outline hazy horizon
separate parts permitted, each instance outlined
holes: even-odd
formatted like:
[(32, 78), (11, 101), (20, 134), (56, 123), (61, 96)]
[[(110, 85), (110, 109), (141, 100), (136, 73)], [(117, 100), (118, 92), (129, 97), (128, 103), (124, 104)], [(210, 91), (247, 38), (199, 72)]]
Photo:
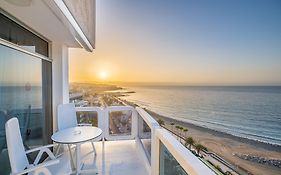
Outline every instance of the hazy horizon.
[(130, 85), (137, 86), (192, 86), (207, 86), (205, 87), (212, 86), (236, 86), (240, 87), (238, 86), (244, 87), (242, 86), (248, 87), (246, 86), (261, 87), (281, 87), (281, 84), (202, 84), (190, 84), (186, 83), (168, 82), (129, 82), (111, 81), (79, 81), (73, 82), (73, 81), (69, 83), (72, 84), (70, 83), (93, 84), (102, 84), (109, 85), (128, 86), (132, 86)]
[(281, 86), (281, 1), (273, 0), (264, 1), (260, 0), (254, 1), (226, 1), (216, 0), (211, 2), (206, 0), (198, 1), (179, 1), (175, 4), (172, 0), (150, 1), (125, 0), (121, 1), (110, 0), (106, 1), (97, 0), (96, 31), (96, 48), (92, 54), (80, 49), (70, 49), (69, 56), (70, 69), (69, 73), (71, 82), (119, 82), (159, 84), (202, 85), (206, 86), (210, 85), (267, 86)]

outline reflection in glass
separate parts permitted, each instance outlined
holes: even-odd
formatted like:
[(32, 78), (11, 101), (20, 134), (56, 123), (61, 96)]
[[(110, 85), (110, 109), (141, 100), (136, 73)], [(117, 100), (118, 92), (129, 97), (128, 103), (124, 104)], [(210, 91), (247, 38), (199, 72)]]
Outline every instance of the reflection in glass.
[(138, 138), (139, 138), (144, 149), (147, 157), (150, 163), (151, 161), (151, 130), (150, 128), (140, 115), (138, 113)]
[(0, 13), (0, 25), (1, 23), (0, 32), (0, 38), (18, 45), (19, 46), (31, 52), (38, 53), (47, 57), (48, 57), (48, 42), (47, 42), (18, 24), (10, 19), (4, 15)]
[(39, 59), (27, 54), (25, 54), (0, 44), (0, 116), (0, 174), (9, 174), (9, 165), (5, 133), (5, 122), (15, 116), (19, 121), (20, 129), (24, 144), (27, 150), (30, 146), (43, 144), (43, 129), (42, 100), (42, 61)]
[(112, 135), (129, 135), (131, 134), (132, 122), (132, 111), (114, 111), (109, 113), (109, 133)]
[(173, 156), (161, 141), (160, 143), (160, 175), (187, 175), (187, 173), (185, 171)]

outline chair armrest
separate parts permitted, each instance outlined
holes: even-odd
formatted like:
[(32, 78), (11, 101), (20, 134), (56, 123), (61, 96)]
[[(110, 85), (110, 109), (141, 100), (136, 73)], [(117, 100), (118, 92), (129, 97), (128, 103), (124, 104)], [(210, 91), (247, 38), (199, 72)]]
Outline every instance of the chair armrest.
[(54, 160), (55, 158), (54, 154), (53, 154), (49, 148), (55, 146), (54, 144), (50, 144), (52, 145), (48, 145), (36, 148), (26, 151), (26, 154), (28, 154), (32, 152), (39, 151), (39, 152), (36, 157), (33, 163), (35, 165), (37, 165), (39, 162), (44, 152), (45, 153), (46, 153), (50, 159)]
[(41, 168), (44, 168), (52, 165), (57, 164), (59, 163), (59, 159), (54, 159), (56, 160), (52, 160), (46, 161), (37, 165), (31, 167), (26, 169), (21, 172), (15, 173), (15, 175), (21, 175), (35, 171)]
[(40, 146), (42, 147), (37, 147), (33, 149), (28, 150), (24, 153), (28, 154), (36, 151), (39, 151), (45, 148), (50, 148), (56, 146), (56, 144), (49, 144), (51, 145)]
[(92, 126), (92, 124), (86, 123), (82, 123), (78, 124), (78, 126)]

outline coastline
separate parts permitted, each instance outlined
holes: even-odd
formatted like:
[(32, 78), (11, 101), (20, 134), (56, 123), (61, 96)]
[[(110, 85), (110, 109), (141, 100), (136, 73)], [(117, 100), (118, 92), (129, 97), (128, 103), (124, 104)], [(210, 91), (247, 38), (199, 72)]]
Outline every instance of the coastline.
[(173, 118), (165, 116), (158, 114), (155, 112), (148, 109), (145, 109), (150, 115), (161, 118), (166, 121), (170, 122), (168, 123), (175, 122), (185, 125), (187, 128), (191, 128), (199, 130), (206, 132), (211, 133), (214, 135), (222, 137), (226, 137), (231, 139), (237, 141), (245, 143), (262, 148), (273, 151), (281, 152), (281, 145), (279, 145), (263, 142), (242, 137), (237, 136), (227, 133), (215, 130), (205, 127), (196, 125), (187, 121), (181, 120), (182, 119)]
[(281, 160), (281, 146), (277, 145), (268, 144), (266, 143), (239, 137), (228, 134), (199, 126), (186, 122), (160, 115), (152, 111), (146, 109), (149, 114), (156, 118), (160, 118), (165, 121), (166, 125), (169, 125), (172, 121), (176, 125), (180, 125), (184, 127), (188, 128), (187, 136), (191, 136), (198, 142), (202, 144), (208, 148), (208, 150), (217, 154), (235, 166), (239, 167), (244, 171), (246, 170), (248, 174), (255, 174), (262, 175), (266, 174), (271, 175), (281, 174), (281, 168), (276, 167), (250, 161), (242, 159), (235, 155), (239, 154), (250, 155), (260, 157), (264, 157), (279, 160)]
[[(281, 168), (279, 167), (244, 159), (236, 155), (245, 155), (254, 156), (276, 160), (281, 161), (281, 146), (249, 139), (236, 136), (226, 133), (214, 130), (200, 126), (178, 119), (167, 117), (159, 114), (155, 112), (148, 109), (145, 109), (150, 115), (156, 119), (161, 119), (165, 122), (165, 127), (171, 127), (170, 123), (172, 122), (175, 123), (175, 126), (178, 125), (188, 128), (187, 136), (193, 137), (196, 141), (196, 142), (200, 143), (208, 148), (208, 150), (215, 153), (233, 165), (238, 167), (247, 174), (264, 175), (264, 174), (271, 175), (281, 175)], [(133, 106), (139, 106), (139, 105), (129, 101), (121, 99), (127, 104)]]

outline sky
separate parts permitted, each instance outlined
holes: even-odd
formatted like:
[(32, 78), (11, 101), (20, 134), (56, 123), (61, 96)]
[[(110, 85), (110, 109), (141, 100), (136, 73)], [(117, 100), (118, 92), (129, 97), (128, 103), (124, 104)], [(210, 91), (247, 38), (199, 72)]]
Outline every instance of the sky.
[(81, 49), (70, 49), (70, 73), (70, 82), (136, 82), (181, 84), (230, 85), (281, 85), (281, 0), (275, 0), (172, 0), (97, 0), (96, 9), (96, 49), (91, 53)]
[[(31, 55), (20, 52), (16, 50), (0, 44), (0, 86), (13, 86), (15, 85), (20, 86), (29, 84), (32, 86), (37, 86), (42, 84), (42, 70), (41, 66), (42, 62), (40, 59), (34, 59)], [(15, 65), (16, 69), (16, 70), (11, 68), (11, 65)]]

